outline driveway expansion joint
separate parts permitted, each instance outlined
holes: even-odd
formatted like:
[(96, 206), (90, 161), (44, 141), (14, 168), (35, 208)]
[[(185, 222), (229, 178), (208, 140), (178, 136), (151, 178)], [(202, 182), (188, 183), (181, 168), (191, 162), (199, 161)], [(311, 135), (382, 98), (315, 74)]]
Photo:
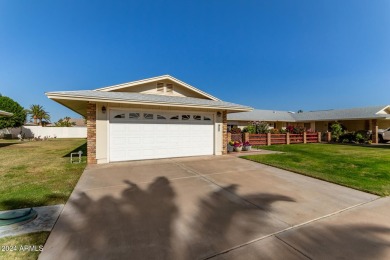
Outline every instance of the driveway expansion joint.
[(312, 258), (307, 255), (293, 246), (282, 239), (276, 235), (274, 237), (283, 243), (297, 252), (308, 259), (312, 260)]
[[(246, 242), (242, 244), (238, 245), (217, 253), (204, 258), (204, 260), (209, 259), (211, 259), (217, 256), (222, 255), (234, 250), (245, 247), (245, 246), (250, 245), (257, 242), (270, 237), (275, 237), (279, 239), (280, 240), (277, 236), (278, 235), (291, 230), (296, 229), (321, 220), (324, 219), (334, 216), (353, 209), (373, 202), (377, 200), (381, 199), (381, 197), (379, 197), (369, 201), (363, 202), (337, 211), (317, 218), (308, 221), (295, 225), (289, 227), (279, 231), (260, 237), (254, 239)], [(304, 254), (302, 254), (306, 257), (309, 257)]]

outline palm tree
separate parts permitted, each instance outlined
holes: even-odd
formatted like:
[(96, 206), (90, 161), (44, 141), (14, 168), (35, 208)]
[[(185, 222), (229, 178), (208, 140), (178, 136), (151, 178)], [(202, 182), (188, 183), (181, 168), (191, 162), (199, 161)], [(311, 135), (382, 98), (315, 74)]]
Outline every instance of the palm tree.
[(50, 122), (50, 117), (49, 113), (44, 110), (43, 106), (37, 104), (35, 105), (31, 105), (29, 111), (28, 109), (28, 114), (30, 114), (32, 119), (34, 120), (34, 124), (37, 124), (39, 119), (39, 125), (43, 125), (43, 120), (47, 121), (45, 122)]
[(32, 118), (34, 120), (34, 124), (37, 124), (37, 120), (39, 119), (39, 116), (41, 112), (43, 109), (44, 108), (40, 105), (31, 105), (29, 110), (27, 111), (31, 116), (31, 120)]
[(44, 124), (48, 124), (46, 123), (50, 122), (50, 117), (49, 113), (42, 109), (38, 115), (38, 118), (40, 122), (38, 123), (42, 126), (44, 126)]

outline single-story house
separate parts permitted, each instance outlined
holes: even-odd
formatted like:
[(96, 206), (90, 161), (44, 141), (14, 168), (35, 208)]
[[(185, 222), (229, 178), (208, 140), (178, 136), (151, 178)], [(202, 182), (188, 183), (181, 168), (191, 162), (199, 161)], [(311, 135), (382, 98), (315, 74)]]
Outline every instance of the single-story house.
[(9, 117), (13, 116), (13, 113), (8, 112), (1, 110), (0, 111), (0, 116), (5, 117)]
[(87, 159), (90, 164), (134, 160), (204, 155), (219, 155), (227, 153), (227, 114), (252, 111), (250, 107), (223, 101), (169, 75), (156, 77), (122, 84), (91, 90), (49, 92), (45, 94), (51, 99), (86, 117), (87, 121)]
[(268, 123), (271, 127), (279, 129), (290, 125), (299, 126), (319, 132), (326, 132), (330, 130), (330, 126), (335, 122), (339, 122), (345, 129), (349, 131), (368, 130), (377, 131), (376, 129), (382, 129), (390, 127), (390, 105), (383, 105), (381, 106), (363, 107), (359, 108), (313, 111), (297, 113), (286, 111), (262, 110), (255, 109), (252, 111), (228, 115), (228, 129), (235, 126), (241, 128), (243, 128), (255, 121), (263, 121)]

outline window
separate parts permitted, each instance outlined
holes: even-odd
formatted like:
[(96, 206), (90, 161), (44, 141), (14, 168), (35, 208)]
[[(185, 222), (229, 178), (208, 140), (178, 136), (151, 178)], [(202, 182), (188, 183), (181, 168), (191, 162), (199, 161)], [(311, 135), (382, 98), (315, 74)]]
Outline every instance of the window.
[(157, 119), (160, 120), (164, 120), (167, 118), (165, 116), (161, 115), (157, 115)]
[(193, 115), (193, 119), (196, 120), (201, 120), (201, 116), (199, 115)]
[(169, 84), (171, 83), (167, 84), (166, 85), (166, 92), (172, 93), (173, 91), (173, 84)]
[(175, 116), (173, 116), (169, 119), (174, 120), (178, 120), (179, 118), (179, 116), (177, 115)]
[(164, 83), (159, 82), (158, 84), (157, 82), (157, 91), (159, 92), (163, 92), (164, 88)]
[(144, 119), (153, 119), (154, 117), (154, 115), (152, 115), (154, 114), (144, 113)]
[(192, 117), (190, 115), (182, 115), (182, 120), (188, 120)]
[(204, 120), (206, 121), (210, 121), (212, 119), (209, 117), (204, 116)]
[(129, 113), (129, 119), (139, 119), (140, 115), (140, 113)]
[(125, 118), (125, 114), (123, 113), (124, 114), (119, 114), (113, 117), (116, 118)]

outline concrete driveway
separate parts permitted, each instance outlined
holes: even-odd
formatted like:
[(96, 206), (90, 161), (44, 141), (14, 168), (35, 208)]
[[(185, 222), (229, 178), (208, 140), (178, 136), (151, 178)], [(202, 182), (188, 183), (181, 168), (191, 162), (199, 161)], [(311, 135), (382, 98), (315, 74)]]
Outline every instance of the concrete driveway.
[(59, 218), (41, 254), (40, 259), (136, 259), (316, 259), (326, 258), (377, 259), (390, 257), (390, 200), (300, 175), (230, 156), (200, 157), (132, 162), (93, 166), (86, 169)]

